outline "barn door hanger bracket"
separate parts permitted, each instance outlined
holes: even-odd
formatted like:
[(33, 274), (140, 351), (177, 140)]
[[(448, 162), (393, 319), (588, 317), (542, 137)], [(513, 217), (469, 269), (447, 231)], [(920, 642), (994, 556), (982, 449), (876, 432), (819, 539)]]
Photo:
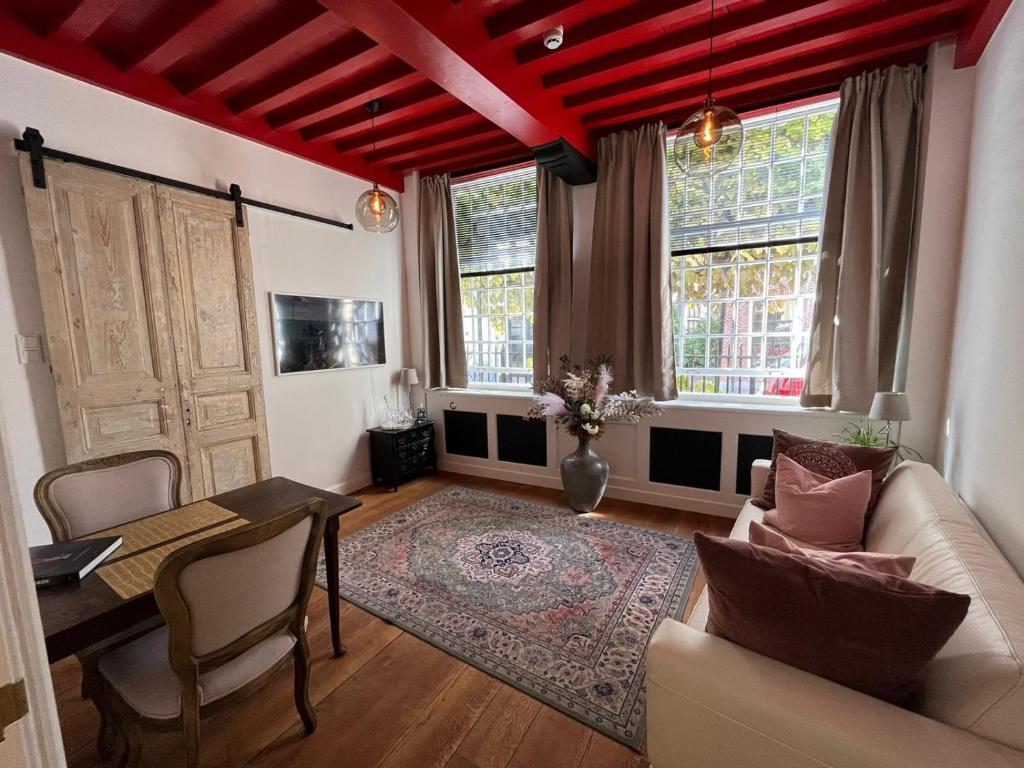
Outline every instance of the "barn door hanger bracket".
[(235, 208), (235, 217), (236, 225), (241, 228), (244, 227), (243, 201), (240, 186), (234, 183), (229, 186), (229, 193), (234, 204)]
[(34, 187), (42, 189), (46, 188), (46, 181), (43, 156), (43, 148), (44, 138), (38, 129), (27, 127), (23, 133), (22, 137), (30, 156), (30, 164)]

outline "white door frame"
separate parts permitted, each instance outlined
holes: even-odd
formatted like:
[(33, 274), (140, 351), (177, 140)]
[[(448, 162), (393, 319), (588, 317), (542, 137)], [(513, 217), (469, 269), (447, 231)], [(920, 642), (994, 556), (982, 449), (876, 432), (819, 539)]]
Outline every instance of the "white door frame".
[[(11, 679), (25, 678), (30, 711), (19, 723), (25, 765), (42, 768), (65, 768), (66, 764), (51, 677), (48, 664), (22, 516), (14, 500), (19, 498), (15, 490), (8, 448), (9, 444), (2, 414), (0, 412), (0, 642), (5, 646)], [(0, 679), (0, 686), (11, 681)]]

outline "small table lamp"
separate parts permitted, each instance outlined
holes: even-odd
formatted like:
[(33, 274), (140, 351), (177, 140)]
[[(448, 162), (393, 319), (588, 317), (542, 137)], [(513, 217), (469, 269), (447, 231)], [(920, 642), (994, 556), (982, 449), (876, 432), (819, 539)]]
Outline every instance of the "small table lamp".
[(413, 408), (412, 390), (414, 386), (419, 383), (417, 372), (415, 368), (406, 368), (401, 371), (407, 386), (409, 398), (409, 408), (411, 412)]
[(871, 420), (886, 421), (886, 433), (887, 444), (892, 444), (890, 438), (891, 422), (898, 423), (896, 445), (900, 445), (902, 423), (911, 419), (908, 397), (905, 392), (876, 392), (868, 415)]

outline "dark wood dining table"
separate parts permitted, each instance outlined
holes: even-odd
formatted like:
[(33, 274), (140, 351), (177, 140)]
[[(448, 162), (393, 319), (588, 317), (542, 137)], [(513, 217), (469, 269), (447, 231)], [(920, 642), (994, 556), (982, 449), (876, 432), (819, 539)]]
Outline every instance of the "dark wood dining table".
[[(155, 618), (160, 614), (152, 591), (124, 600), (95, 572), (86, 576), (80, 583), (40, 589), (37, 593), (48, 657), (51, 663), (127, 632), (141, 623)], [(324, 499), (328, 515), (324, 535), (325, 559), (333, 649), (336, 657), (346, 652), (341, 639), (339, 623), (340, 604), (338, 562), (338, 543), (341, 515), (362, 506), (358, 499), (326, 491), (282, 477), (276, 477), (210, 497), (209, 501), (233, 512), (252, 523), (262, 521), (312, 497)]]

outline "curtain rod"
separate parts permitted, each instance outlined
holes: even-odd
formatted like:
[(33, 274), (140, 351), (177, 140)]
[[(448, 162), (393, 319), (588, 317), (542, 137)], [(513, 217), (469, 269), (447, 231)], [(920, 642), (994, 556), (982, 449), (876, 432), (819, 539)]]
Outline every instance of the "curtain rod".
[(227, 192), (190, 183), (58, 150), (43, 146), (44, 139), (38, 129), (27, 127), (21, 139), (14, 139), (15, 150), (29, 153), (32, 165), (33, 183), (38, 188), (46, 188), (46, 180), (43, 165), (43, 157), (85, 166), (220, 199), (234, 202), (236, 209), (236, 222), (238, 226), (245, 226), (240, 207), (244, 204), (353, 231), (352, 224), (241, 196), (240, 186), (232, 183)]

